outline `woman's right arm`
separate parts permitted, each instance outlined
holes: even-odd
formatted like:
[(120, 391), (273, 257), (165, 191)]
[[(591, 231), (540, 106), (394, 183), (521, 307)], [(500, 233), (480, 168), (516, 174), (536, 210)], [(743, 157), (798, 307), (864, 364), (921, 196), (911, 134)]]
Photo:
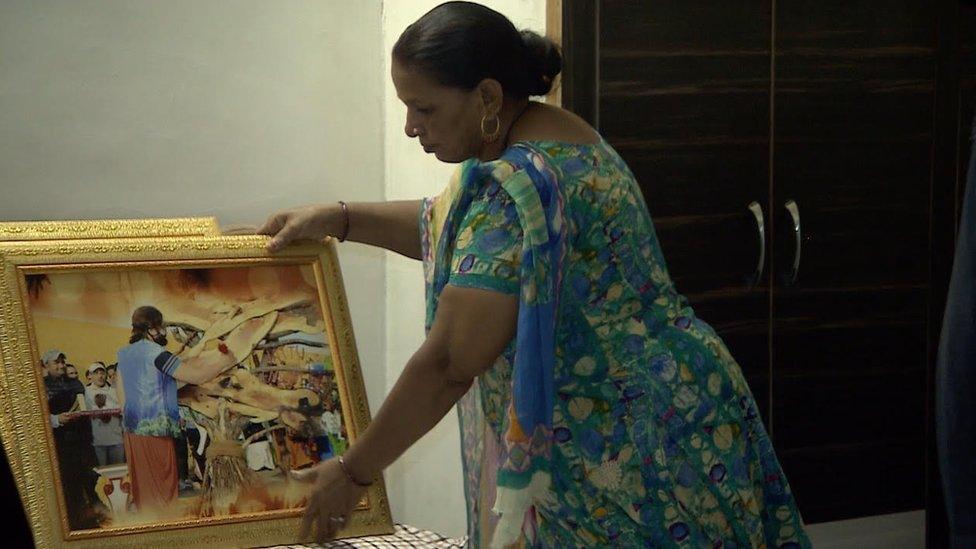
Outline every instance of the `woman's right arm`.
[[(422, 200), (374, 202), (356, 202), (347, 204), (349, 229), (345, 239), (387, 249), (415, 259), (421, 259), (421, 244), (419, 232), (419, 212)], [(271, 216), (258, 233), (273, 237), (268, 249), (275, 252), (296, 239), (320, 240), (326, 236), (342, 236), (347, 217), (339, 203), (305, 206), (279, 212)]]

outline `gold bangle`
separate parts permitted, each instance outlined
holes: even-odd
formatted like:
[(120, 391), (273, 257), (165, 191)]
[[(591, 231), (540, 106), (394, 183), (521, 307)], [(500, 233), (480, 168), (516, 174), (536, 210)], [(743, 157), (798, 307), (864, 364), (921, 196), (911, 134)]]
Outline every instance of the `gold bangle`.
[(344, 242), (348, 236), (350, 225), (348, 206), (345, 201), (340, 200), (338, 203), (341, 207), (343, 213), (344, 221), (342, 233), (337, 238), (340, 243)]
[(360, 487), (368, 487), (372, 485), (373, 481), (365, 483), (361, 482), (352, 475), (348, 469), (342, 456), (338, 456), (338, 462), (341, 469), (350, 482)]

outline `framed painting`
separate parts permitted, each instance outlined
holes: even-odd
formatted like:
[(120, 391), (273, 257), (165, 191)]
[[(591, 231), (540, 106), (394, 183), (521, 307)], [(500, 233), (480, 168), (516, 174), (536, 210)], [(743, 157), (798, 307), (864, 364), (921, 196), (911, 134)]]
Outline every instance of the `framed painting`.
[[(294, 542), (310, 485), (294, 480), (290, 473), (342, 453), (366, 426), (370, 417), (334, 243), (304, 243), (272, 256), (265, 251), (266, 236), (185, 236), (179, 237), (0, 242), (0, 403), (0, 435), (8, 455), (18, 456), (19, 468), (12, 465), (37, 545), (48, 547), (140, 547), (170, 544), (201, 546), (258, 546)], [(340, 537), (393, 532), (384, 484), (379, 480), (368, 490)]]

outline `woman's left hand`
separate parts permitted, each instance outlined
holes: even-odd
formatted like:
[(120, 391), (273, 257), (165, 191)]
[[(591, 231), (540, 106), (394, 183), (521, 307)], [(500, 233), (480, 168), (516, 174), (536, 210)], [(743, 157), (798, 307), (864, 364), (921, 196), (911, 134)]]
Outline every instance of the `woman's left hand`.
[(306, 469), (291, 473), (299, 481), (312, 483), (314, 486), (304, 513), (300, 533), (300, 540), (309, 540), (314, 524), (314, 542), (321, 543), (333, 538), (339, 530), (345, 527), (349, 520), (351, 513), (362, 499), (365, 488), (355, 485), (344, 473), (337, 460), (333, 458)]

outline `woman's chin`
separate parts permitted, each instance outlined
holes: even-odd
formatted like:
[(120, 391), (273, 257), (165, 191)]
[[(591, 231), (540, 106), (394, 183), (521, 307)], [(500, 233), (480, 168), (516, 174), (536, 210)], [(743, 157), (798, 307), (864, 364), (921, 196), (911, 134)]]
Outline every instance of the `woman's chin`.
[(436, 159), (442, 162), (449, 163), (457, 163), (461, 162), (466, 159), (459, 159), (452, 155), (443, 151), (439, 150), (435, 150), (428, 153), (434, 155)]

